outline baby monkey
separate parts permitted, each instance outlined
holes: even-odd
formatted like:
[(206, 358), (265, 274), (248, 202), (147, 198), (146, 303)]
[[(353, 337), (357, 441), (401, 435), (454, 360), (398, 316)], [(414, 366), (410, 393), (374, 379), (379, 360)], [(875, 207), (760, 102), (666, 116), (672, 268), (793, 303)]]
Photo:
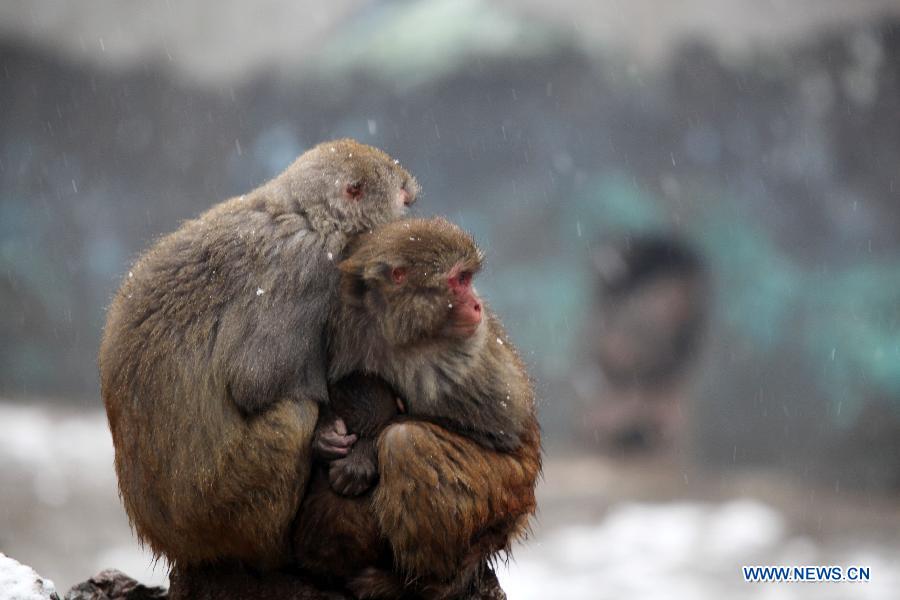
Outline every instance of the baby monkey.
[[(295, 529), (295, 554), (301, 567), (313, 573), (345, 579), (359, 597), (398, 597), (411, 590), (403, 581), (415, 581), (415, 592), (434, 598), (450, 597), (477, 584), (475, 576), (484, 572), (485, 559), (505, 548), (523, 531), (534, 508), (533, 488), (540, 469), (540, 443), (531, 384), (524, 366), (495, 315), (483, 304), (472, 284), (483, 258), (470, 236), (444, 219), (416, 220), (394, 222), (355, 238), (341, 263), (340, 301), (329, 322), (330, 406), (320, 416), (313, 447), (322, 462), (313, 478)], [(380, 476), (382, 481), (372, 494), (352, 498), (369, 490)]]

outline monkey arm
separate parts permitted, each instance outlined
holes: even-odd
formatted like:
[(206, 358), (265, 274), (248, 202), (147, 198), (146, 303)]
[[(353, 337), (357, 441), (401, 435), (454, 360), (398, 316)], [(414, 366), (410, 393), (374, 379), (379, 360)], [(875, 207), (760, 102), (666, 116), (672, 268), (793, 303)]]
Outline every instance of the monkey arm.
[(213, 224), (195, 235), (187, 252), (203, 257), (201, 274), (209, 281), (194, 293), (199, 304), (209, 294), (217, 304), (199, 313), (208, 325), (206, 338), (199, 349), (209, 353), (198, 357), (199, 366), (209, 366), (208, 370), (224, 388), (230, 400), (245, 415), (257, 415), (278, 399), (312, 400), (324, 405), (328, 402), (326, 328), (330, 312), (337, 301), (339, 273), (330, 255), (339, 252), (345, 240), (344, 234), (323, 234), (315, 231), (306, 216), (276, 207), (263, 195), (254, 201), (261, 206), (252, 211), (239, 199), (211, 209), (201, 221)]
[(329, 461), (328, 469), (331, 486), (338, 494), (356, 496), (370, 489), (378, 479), (376, 445), (376, 437), (397, 414), (398, 410), (396, 395), (387, 383), (375, 376), (357, 372), (340, 379), (329, 387), (330, 404), (320, 410), (313, 446), (317, 458)]
[(536, 506), (534, 488), (541, 468), (539, 428), (533, 416), (529, 422), (521, 446), (513, 452), (505, 453), (485, 449), (472, 440), (427, 422), (406, 421), (390, 425), (378, 439), (380, 482), (373, 492), (372, 505), (382, 533), (389, 541), (399, 570), (409, 576), (425, 575), (447, 581), (458, 575), (462, 569), (474, 568), (491, 554), (508, 548), (512, 541), (524, 533)]
[(324, 332), (329, 308), (337, 288), (336, 271), (330, 263), (326, 265), (311, 265), (311, 273), (294, 275), (297, 281), (284, 282), (281, 287), (265, 291), (245, 302), (233, 304), (222, 318), (213, 356), (214, 369), (222, 368), (228, 396), (244, 414), (257, 414), (279, 398), (311, 399), (321, 403), (328, 403)]

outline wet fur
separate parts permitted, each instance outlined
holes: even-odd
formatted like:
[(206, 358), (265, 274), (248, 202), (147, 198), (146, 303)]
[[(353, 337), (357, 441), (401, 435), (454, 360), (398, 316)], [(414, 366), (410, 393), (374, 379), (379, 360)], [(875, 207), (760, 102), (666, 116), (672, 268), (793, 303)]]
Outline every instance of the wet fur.
[[(254, 191), (218, 205), (159, 241), (135, 263), (110, 305), (99, 356), (101, 388), (115, 448), (115, 463), (123, 505), (138, 536), (156, 555), (184, 565), (234, 558), (262, 567), (283, 562), (287, 551), (288, 533), (306, 485), (310, 466), (310, 443), (320, 404), (327, 401), (325, 325), (339, 285), (335, 264), (349, 237), (399, 216), (389, 197), (404, 184), (415, 196), (416, 182), (385, 153), (349, 139), (322, 144), (301, 156), (284, 173)], [(341, 196), (345, 182), (365, 181), (367, 195), (361, 202), (348, 202)]]
[[(452, 223), (439, 219), (411, 219), (395, 222), (358, 237), (349, 248), (347, 258), (341, 264), (341, 300), (329, 323), (330, 377), (334, 382), (355, 371), (376, 374), (386, 380), (407, 402), (409, 416), (421, 416), (459, 432), (492, 449), (509, 451), (518, 447), (529, 418), (534, 414), (533, 391), (518, 353), (512, 347), (498, 319), (485, 307), (484, 321), (474, 335), (461, 341), (445, 334), (453, 299), (447, 294), (446, 275), (455, 268), (478, 272), (483, 257), (470, 236)], [(410, 280), (400, 287), (387, 282), (383, 273), (400, 264), (410, 270)]]
[[(348, 428), (355, 431), (361, 413), (381, 419), (376, 439), (379, 484), (362, 496), (348, 497), (335, 493), (329, 485), (326, 465), (317, 466), (297, 520), (294, 551), (300, 568), (333, 586), (348, 585), (360, 598), (393, 598), (406, 597), (444, 598), (469, 597), (463, 592), (477, 585), (486, 563), (524, 534), (536, 506), (534, 488), (541, 468), (539, 427), (533, 413), (527, 421), (520, 446), (511, 452), (490, 451), (468, 437), (451, 432), (436, 424), (396, 416), (395, 393), (381, 380), (356, 374), (333, 387), (332, 407), (347, 420)], [(369, 440), (363, 427), (358, 444)]]
[[(317, 470), (297, 523), (294, 549), (299, 565), (313, 572), (347, 580), (360, 597), (398, 597), (412, 589), (428, 598), (451, 598), (476, 584), (486, 562), (524, 532), (535, 507), (534, 487), (540, 472), (540, 435), (535, 413), (533, 390), (524, 365), (496, 318), (488, 309), (477, 334), (464, 340), (445, 337), (448, 299), (440, 294), (447, 273), (460, 266), (477, 271), (482, 257), (469, 236), (444, 220), (404, 220), (381, 228), (355, 241), (342, 265), (341, 302), (330, 323), (331, 377), (342, 377), (331, 387), (332, 409), (361, 437), (357, 444), (367, 444), (375, 428), (379, 484), (367, 494), (354, 498), (342, 497), (330, 489), (324, 465)], [(391, 284), (385, 276), (397, 264), (409, 268), (410, 281), (403, 285)], [(399, 392), (409, 412), (398, 418), (394, 399)], [(350, 454), (366, 451), (355, 447)]]

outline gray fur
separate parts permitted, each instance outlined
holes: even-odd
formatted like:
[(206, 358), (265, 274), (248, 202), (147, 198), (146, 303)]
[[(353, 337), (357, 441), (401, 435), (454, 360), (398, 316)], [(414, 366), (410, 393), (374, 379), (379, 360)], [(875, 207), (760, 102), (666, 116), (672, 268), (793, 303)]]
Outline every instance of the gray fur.
[[(324, 143), (303, 154), (284, 173), (254, 191), (219, 204), (156, 243), (135, 263), (110, 306), (100, 350), (101, 388), (116, 452), (116, 467), (123, 504), (139, 537), (171, 562), (191, 564), (222, 559), (239, 559), (251, 564), (276, 564), (283, 559), (288, 528), (296, 513), (309, 474), (310, 444), (320, 404), (327, 401), (325, 325), (340, 282), (336, 263), (349, 237), (400, 217), (419, 190), (415, 180), (384, 152), (349, 139)], [(360, 193), (348, 193), (348, 185), (359, 183)]]
[[(197, 367), (187, 372), (188, 377), (205, 376), (245, 413), (258, 412), (278, 397), (327, 399), (326, 366), (323, 332), (329, 308), (336, 300), (338, 273), (334, 265), (350, 235), (367, 230), (400, 216), (386, 197), (405, 183), (416, 194), (415, 180), (385, 154), (347, 139), (323, 143), (300, 157), (284, 173), (250, 193), (220, 204), (161, 240), (133, 268), (121, 290), (123, 322), (114, 327), (127, 335), (139, 333), (148, 345), (160, 337), (168, 338), (176, 352), (157, 358)], [(367, 198), (351, 203), (342, 197), (343, 185), (359, 178), (369, 183)], [(131, 379), (133, 394), (140, 397), (152, 374)], [(209, 340), (201, 346), (186, 342), (194, 338)]]

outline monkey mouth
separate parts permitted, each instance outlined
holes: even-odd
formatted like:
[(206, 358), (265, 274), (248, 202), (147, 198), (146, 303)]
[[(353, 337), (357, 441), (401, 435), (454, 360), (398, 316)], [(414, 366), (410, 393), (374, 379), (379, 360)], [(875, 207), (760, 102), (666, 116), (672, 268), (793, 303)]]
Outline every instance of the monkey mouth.
[(472, 337), (479, 329), (481, 325), (481, 321), (476, 322), (456, 323), (448, 328), (448, 334), (452, 337), (463, 339)]
[(393, 203), (398, 216), (403, 216), (408, 214), (410, 208), (415, 202), (415, 197), (406, 190), (401, 190), (397, 195)]

